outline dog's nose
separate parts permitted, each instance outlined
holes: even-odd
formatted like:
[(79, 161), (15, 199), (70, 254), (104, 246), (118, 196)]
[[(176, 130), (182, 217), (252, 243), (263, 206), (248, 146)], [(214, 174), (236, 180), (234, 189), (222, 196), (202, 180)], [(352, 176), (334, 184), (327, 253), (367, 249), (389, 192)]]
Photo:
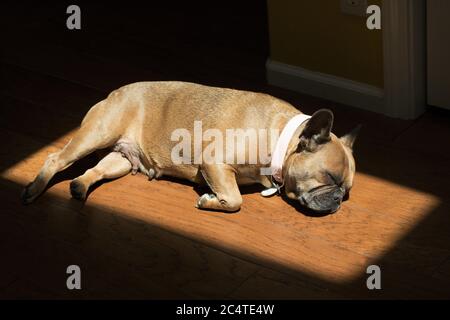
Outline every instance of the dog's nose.
[(340, 190), (336, 190), (333, 194), (332, 198), (336, 203), (340, 204), (342, 200), (342, 194)]

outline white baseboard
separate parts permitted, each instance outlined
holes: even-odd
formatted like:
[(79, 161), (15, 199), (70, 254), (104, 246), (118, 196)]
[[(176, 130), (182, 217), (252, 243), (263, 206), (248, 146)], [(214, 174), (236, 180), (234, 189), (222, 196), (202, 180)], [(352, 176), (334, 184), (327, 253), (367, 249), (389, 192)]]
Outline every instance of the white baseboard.
[(285, 88), (302, 93), (348, 105), (383, 114), (385, 113), (384, 100), (384, 90), (374, 86), (327, 74), (312, 71), (299, 67), (286, 64), (269, 59), (266, 64), (267, 78), (269, 84)]

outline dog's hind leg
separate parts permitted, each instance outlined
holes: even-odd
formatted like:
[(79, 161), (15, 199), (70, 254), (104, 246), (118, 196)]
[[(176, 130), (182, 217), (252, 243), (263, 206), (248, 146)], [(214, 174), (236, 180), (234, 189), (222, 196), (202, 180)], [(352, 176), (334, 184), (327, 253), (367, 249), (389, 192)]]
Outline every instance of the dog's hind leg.
[(110, 128), (98, 118), (97, 118), (84, 122), (75, 135), (63, 149), (55, 153), (49, 155), (43, 166), (33, 182), (26, 186), (22, 194), (22, 200), (24, 204), (30, 203), (40, 195), (45, 189), (49, 181), (56, 173), (65, 169), (78, 160), (96, 150), (108, 147), (114, 144), (119, 138), (120, 131)]
[(73, 198), (81, 200), (85, 199), (89, 187), (95, 183), (103, 179), (113, 179), (121, 177), (129, 173), (132, 168), (132, 164), (119, 152), (112, 152), (107, 155), (93, 168), (89, 169), (82, 175), (73, 180), (70, 185), (70, 190)]

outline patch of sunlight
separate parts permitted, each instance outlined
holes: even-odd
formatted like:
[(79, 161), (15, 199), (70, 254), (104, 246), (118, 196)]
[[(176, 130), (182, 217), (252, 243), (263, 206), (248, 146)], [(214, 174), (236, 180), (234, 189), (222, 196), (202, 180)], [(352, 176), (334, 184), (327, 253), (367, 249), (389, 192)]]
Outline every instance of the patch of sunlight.
[[(135, 218), (249, 261), (265, 265), (281, 267), (289, 272), (301, 272), (330, 281), (339, 283), (366, 276), (366, 269), (369, 265), (377, 262), (403, 238), (423, 221), (441, 202), (438, 197), (382, 178), (358, 172), (356, 176), (350, 200), (345, 202), (341, 210), (336, 214), (320, 218), (313, 218), (300, 214), (291, 206), (278, 197), (264, 199), (257, 194), (244, 195), (244, 204), (240, 213), (234, 215), (215, 213), (200, 212), (192, 206), (198, 195), (190, 187), (163, 180), (153, 183), (150, 191), (145, 178), (128, 177), (124, 179), (136, 179), (134, 183), (115, 181), (110, 186), (116, 192), (96, 192), (86, 201), (86, 207), (95, 213), (95, 207), (107, 208), (111, 212)], [(33, 179), (49, 154), (58, 150), (72, 133), (69, 134), (23, 159), (1, 173), (2, 178), (24, 185)], [(67, 186), (59, 191), (56, 185), (46, 191), (59, 196), (70, 197)], [(120, 194), (121, 200), (117, 201), (117, 194)]]

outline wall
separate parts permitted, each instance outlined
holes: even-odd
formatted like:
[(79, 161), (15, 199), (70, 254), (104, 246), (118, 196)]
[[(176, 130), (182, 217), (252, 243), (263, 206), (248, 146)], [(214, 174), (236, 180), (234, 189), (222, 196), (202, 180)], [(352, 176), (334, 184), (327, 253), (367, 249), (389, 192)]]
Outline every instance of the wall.
[[(297, 0), (268, 0), (268, 6), (271, 59), (277, 61), (315, 71), (349, 79), (382, 88), (383, 84), (383, 57), (382, 34), (381, 30), (367, 30), (365, 17), (352, 16), (341, 13), (339, 0), (317, 0), (313, 1)], [(373, 0), (368, 3), (381, 5), (381, 0)]]

